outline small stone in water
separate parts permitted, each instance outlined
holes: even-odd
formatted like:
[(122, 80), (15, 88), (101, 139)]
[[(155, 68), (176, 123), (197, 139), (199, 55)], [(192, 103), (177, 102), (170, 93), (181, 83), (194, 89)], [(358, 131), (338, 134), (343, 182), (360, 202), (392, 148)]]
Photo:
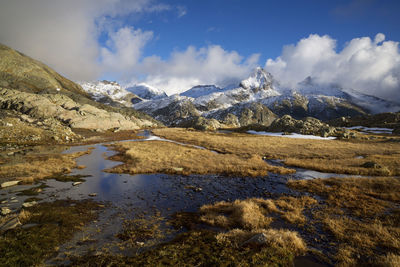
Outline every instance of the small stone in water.
[(82, 182), (75, 182), (71, 185), (76, 186), (82, 184)]
[(1, 184), (1, 188), (3, 188), (17, 185), (20, 181), (7, 181), (9, 182), (5, 182)]
[(1, 225), (0, 226), (0, 232), (6, 231), (12, 229), (13, 229), (21, 225), (21, 223), (18, 218), (19, 217), (15, 217), (10, 220), (6, 222)]
[(97, 193), (90, 193), (89, 195), (90, 197), (94, 197), (97, 196)]
[(36, 201), (31, 201), (33, 202), (26, 202), (22, 204), (24, 205), (21, 205), (25, 208), (28, 208), (33, 206), (38, 204), (37, 203)]
[(1, 215), (5, 216), (6, 215), (11, 213), (12, 211), (7, 207), (2, 207), (1, 210)]

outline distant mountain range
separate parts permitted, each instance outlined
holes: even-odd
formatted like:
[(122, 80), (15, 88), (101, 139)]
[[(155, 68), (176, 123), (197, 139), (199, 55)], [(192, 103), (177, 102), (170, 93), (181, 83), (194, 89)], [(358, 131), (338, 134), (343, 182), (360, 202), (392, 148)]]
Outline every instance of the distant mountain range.
[[(261, 68), (257, 68), (248, 78), (242, 81), (236, 86), (221, 88), (215, 85), (198, 85), (180, 94), (168, 96), (163, 91), (145, 84), (141, 84), (124, 89), (121, 88), (125, 95), (132, 93), (136, 95), (127, 105), (150, 115), (168, 125), (179, 126), (200, 117), (206, 120), (214, 119), (218, 121), (221, 125), (239, 127), (251, 124), (259, 124), (267, 126), (276, 118), (288, 114), (295, 118), (313, 117), (323, 120), (329, 120), (344, 116), (354, 116), (386, 112), (400, 111), (400, 105), (395, 103), (349, 89), (345, 89), (335, 84), (324, 85), (318, 84), (310, 77), (299, 83), (295, 89), (282, 87), (272, 75)], [(96, 91), (116, 101), (121, 98), (121, 91), (101, 90)], [(87, 86), (82, 84), (83, 88), (90, 93)], [(101, 88), (102, 84), (97, 86)]]

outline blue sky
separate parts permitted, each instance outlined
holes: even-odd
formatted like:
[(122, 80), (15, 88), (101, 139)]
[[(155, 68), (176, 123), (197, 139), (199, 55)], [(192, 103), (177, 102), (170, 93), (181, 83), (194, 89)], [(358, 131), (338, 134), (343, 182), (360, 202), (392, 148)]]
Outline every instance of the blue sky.
[(104, 79), (115, 80), (125, 86), (144, 82), (172, 94), (181, 92), (199, 84), (214, 84), (221, 86), (237, 82), (247, 77), (255, 67), (262, 66), (286, 87), (294, 87), (307, 76), (311, 76), (323, 84), (336, 83), (366, 93), (400, 102), (400, 54), (399, 50), (400, 32), (400, 0), (283, 0), (279, 1), (243, 0), (71, 0), (3, 0), (0, 11), (0, 42), (44, 62), (62, 74), (75, 81)]
[(180, 17), (179, 11), (175, 10), (157, 13), (149, 13), (138, 16), (134, 14), (123, 19), (125, 23), (141, 29), (154, 31), (156, 38), (146, 46), (145, 55), (157, 54), (167, 59), (172, 50), (184, 50), (187, 46), (192, 45), (199, 47), (215, 44), (221, 45), (224, 49), (238, 51), (241, 55), (248, 56), (254, 53), (261, 53), (261, 61), (279, 56), (282, 50), (283, 45), (295, 43), (310, 34), (329, 35), (337, 40), (339, 50), (348, 41), (356, 37), (370, 36), (372, 38), (378, 33), (383, 32), (388, 40), (400, 40), (400, 31), (398, 27), (400, 23), (400, 1), (376, 1), (366, 0), (354, 1), (304, 0), (300, 1), (292, 0), (272, 1), (214, 0), (185, 0), (183, 1), (168, 1), (167, 4), (183, 7), (187, 14)]

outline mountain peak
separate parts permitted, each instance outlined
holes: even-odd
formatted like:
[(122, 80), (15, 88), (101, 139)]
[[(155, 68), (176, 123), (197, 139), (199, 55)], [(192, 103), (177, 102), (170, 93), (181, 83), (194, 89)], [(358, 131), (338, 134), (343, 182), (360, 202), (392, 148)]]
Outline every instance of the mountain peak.
[(240, 86), (245, 89), (270, 89), (273, 82), (273, 78), (272, 74), (271, 74), (260, 67), (257, 67), (251, 75), (246, 79), (242, 81), (241, 80)]
[(166, 93), (162, 90), (158, 88), (153, 87), (145, 83), (140, 83), (129, 87), (126, 90), (135, 94), (144, 99), (150, 100), (151, 99), (157, 99), (167, 97)]

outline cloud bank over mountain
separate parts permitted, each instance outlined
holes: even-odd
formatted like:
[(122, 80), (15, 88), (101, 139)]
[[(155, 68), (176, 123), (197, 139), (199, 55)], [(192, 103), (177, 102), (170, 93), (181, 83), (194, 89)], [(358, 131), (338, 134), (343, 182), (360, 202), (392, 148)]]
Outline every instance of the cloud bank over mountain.
[(336, 51), (336, 41), (327, 35), (321, 36), (313, 34), (306, 38), (302, 39), (295, 45), (288, 45), (283, 48), (282, 55), (274, 59), (268, 59), (265, 65), (266, 70), (270, 71), (273, 75), (285, 85), (295, 87), (298, 82), (309, 76), (314, 78), (321, 83), (336, 83), (356, 90), (365, 93), (400, 103), (400, 63), (399, 42), (385, 41), (385, 35), (381, 33), (376, 35), (374, 40), (368, 37), (355, 38), (346, 44), (342, 50)]

